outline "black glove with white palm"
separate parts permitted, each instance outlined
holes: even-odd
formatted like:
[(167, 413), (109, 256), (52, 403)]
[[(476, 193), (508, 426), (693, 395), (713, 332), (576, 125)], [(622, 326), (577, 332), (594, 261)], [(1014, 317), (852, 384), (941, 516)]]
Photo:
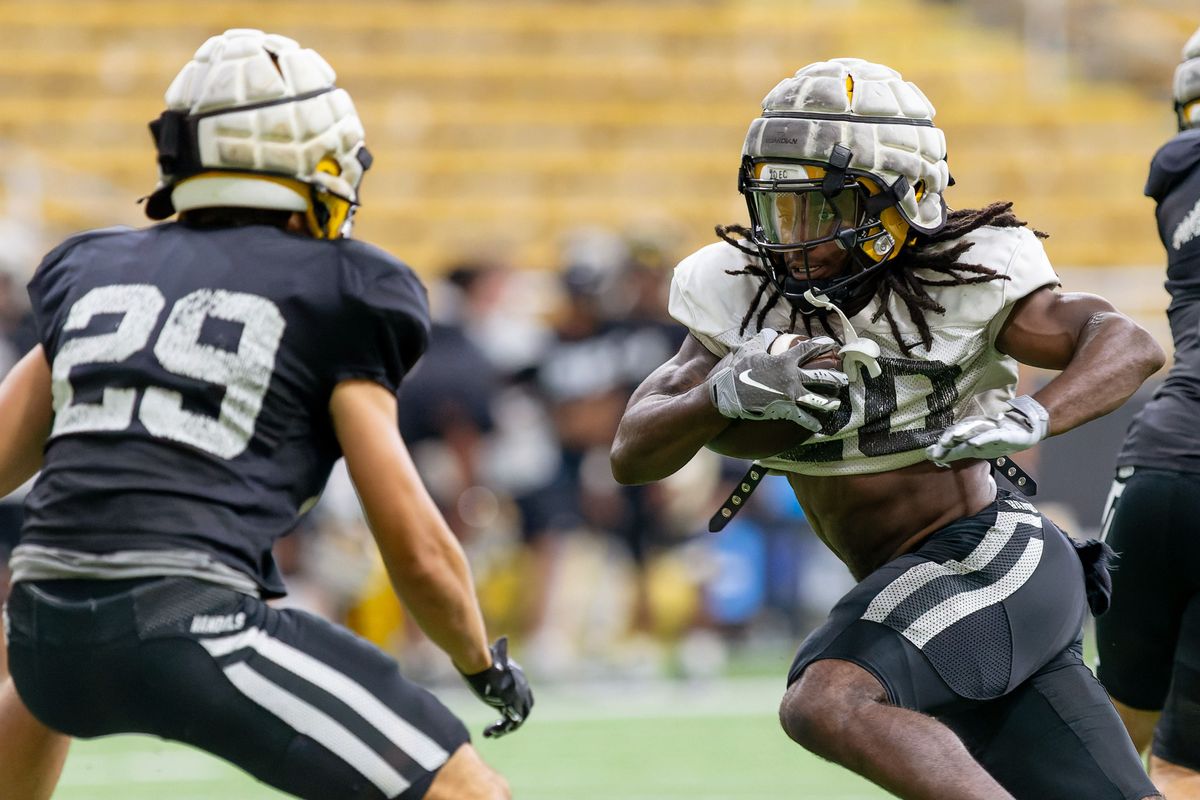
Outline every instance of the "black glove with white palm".
[(829, 337), (818, 337), (801, 341), (778, 354), (770, 354), (767, 349), (778, 334), (769, 328), (738, 345), (713, 367), (705, 382), (712, 403), (723, 416), (735, 419), (758, 420), (789, 420), (811, 431), (819, 431), (826, 416), (839, 408), (838, 394), (848, 383), (848, 377), (840, 371), (825, 369), (803, 369), (803, 364), (838, 349), (837, 343)]
[(927, 458), (944, 467), (951, 461), (966, 458), (991, 459), (1024, 450), (1036, 444), (1048, 435), (1049, 417), (1045, 408), (1030, 396), (1019, 396), (1007, 402), (1007, 411), (996, 417), (972, 416), (950, 426), (942, 434), (936, 443), (926, 448)]
[(522, 668), (507, 656), (507, 636), (502, 636), (491, 647), (493, 663), (488, 669), (463, 677), (479, 699), (502, 714), (502, 718), (486, 728), (483, 735), (487, 738), (497, 738), (515, 730), (523, 724), (534, 704), (533, 694)]

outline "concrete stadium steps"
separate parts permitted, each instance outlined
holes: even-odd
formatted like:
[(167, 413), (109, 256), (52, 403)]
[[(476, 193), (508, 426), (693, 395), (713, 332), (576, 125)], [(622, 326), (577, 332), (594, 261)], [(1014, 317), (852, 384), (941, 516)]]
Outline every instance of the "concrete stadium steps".
[(97, 207), (139, 221), (132, 199), (150, 190), (156, 175), (146, 123), (158, 114), (165, 85), (205, 36), (231, 26), (254, 26), (291, 35), (325, 54), (357, 101), (377, 162), (365, 184), (358, 230), (427, 272), (438, 269), (464, 246), (486, 247), (490, 239), (512, 249), (516, 264), (554, 267), (558, 239), (576, 225), (601, 224), (621, 228), (669, 223), (686, 231), (685, 248), (711, 241), (711, 225), (744, 218), (744, 206), (734, 190), (737, 158), (746, 126), (772, 84), (807, 61), (852, 53), (898, 67), (933, 99), (950, 144), (950, 165), (959, 182), (947, 198), (957, 208), (1010, 198), (1030, 222), (1054, 235), (1047, 245), (1056, 262), (1075, 264), (1156, 263), (1160, 258), (1147, 202), (1139, 196), (1149, 155), (1171, 132), (1170, 109), (1118, 88), (1054, 81), (1062, 66), (1056, 59), (1028, 54), (1007, 35), (987, 32), (953, 9), (906, 0), (862, 0), (850, 6), (797, 0), (709, 0), (669, 3), (452, 0), (437, 3), (346, 0), (331, 14), (325, 2), (285, 0), (263, 3), (166, 1), (0, 0), (0, 136), (57, 169), (99, 177), (130, 197), (130, 206), (117, 209), (56, 186), (45, 212), (55, 228), (107, 224), (112, 218), (91, 218)]

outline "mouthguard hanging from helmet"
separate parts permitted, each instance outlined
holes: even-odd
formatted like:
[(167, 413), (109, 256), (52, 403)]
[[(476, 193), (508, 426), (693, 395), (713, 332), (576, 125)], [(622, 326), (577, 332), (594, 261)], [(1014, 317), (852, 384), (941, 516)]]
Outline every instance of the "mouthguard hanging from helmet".
[(363, 128), (349, 94), (335, 86), (335, 72), (321, 56), (290, 39), (250, 29), (232, 29), (209, 39), (172, 82), (165, 95), (167, 110), (149, 126), (158, 151), (160, 181), (145, 205), (150, 219), (164, 219), (179, 211), (218, 206), (286, 210), (304, 213), (309, 231), (318, 238), (335, 238), (349, 234), (361, 180), (372, 159), (365, 146)]

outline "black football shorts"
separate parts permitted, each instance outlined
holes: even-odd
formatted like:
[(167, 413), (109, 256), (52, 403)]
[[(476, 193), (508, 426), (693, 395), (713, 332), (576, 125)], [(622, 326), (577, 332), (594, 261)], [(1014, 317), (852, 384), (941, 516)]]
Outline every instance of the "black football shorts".
[(1119, 554), (1113, 574), (1113, 596), (1111, 610), (1097, 620), (1098, 676), (1114, 699), (1135, 709), (1163, 712), (1154, 736), (1152, 753), (1172, 763), (1200, 771), (1200, 532), (1196, 529), (1200, 515), (1200, 474), (1128, 466), (1118, 471), (1105, 513), (1106, 541)]
[(837, 603), (826, 623), (811, 634), (801, 646), (788, 676), (790, 686), (814, 660), (837, 659), (857, 664), (878, 678), (893, 704), (935, 716), (957, 733), (977, 760), (1019, 800), (1139, 800), (1156, 794), (1105, 692), (1081, 660), (1081, 628), (1088, 611), (1082, 563), (1068, 538), (1028, 502), (1002, 490), (993, 504), (975, 516), (960, 519), (931, 535), (914, 551), (893, 560), (868, 576)]
[(192, 579), (164, 578), (145, 581), (48, 581), (16, 584), (7, 606), (10, 667), (20, 696), (34, 715), (51, 728), (81, 739), (117, 733), (143, 733), (190, 744), (232, 762), (263, 782), (298, 797), (316, 800), (421, 799), (446, 759), (470, 738), (464, 726), (430, 693), (403, 678), (393, 660), (362, 639), (318, 617), (295, 610), (276, 610), (258, 599)]

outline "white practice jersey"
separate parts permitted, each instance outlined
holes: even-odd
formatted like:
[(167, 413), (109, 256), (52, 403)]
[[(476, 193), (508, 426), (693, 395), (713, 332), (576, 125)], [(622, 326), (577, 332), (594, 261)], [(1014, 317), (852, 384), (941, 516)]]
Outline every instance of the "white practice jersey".
[[(792, 450), (760, 462), (769, 468), (811, 475), (836, 475), (884, 472), (923, 461), (925, 449), (951, 424), (969, 415), (999, 415), (1014, 392), (1018, 376), (1018, 362), (995, 349), (995, 340), (1014, 303), (1038, 289), (1060, 283), (1039, 240), (1029, 228), (982, 227), (940, 247), (968, 240), (973, 246), (962, 255), (962, 262), (990, 267), (1004, 278), (976, 284), (926, 287), (932, 297), (946, 309), (945, 314), (926, 313), (933, 340), (928, 350), (902, 302), (892, 293), (889, 308), (913, 356), (904, 356), (885, 317), (871, 321), (879, 307), (878, 297), (850, 320), (858, 335), (880, 345), (882, 374), (877, 378), (853, 376), (840, 408), (822, 431)], [(724, 356), (734, 344), (757, 333), (756, 312), (744, 334), (738, 331), (762, 279), (748, 274), (731, 275), (757, 260), (725, 242), (718, 242), (698, 250), (675, 268), (669, 304), (670, 313), (716, 356)], [(763, 326), (787, 332), (792, 307), (782, 299), (767, 315)], [(917, 271), (919, 276), (942, 281), (947, 276)], [(831, 314), (830, 323), (839, 334), (837, 319)]]

